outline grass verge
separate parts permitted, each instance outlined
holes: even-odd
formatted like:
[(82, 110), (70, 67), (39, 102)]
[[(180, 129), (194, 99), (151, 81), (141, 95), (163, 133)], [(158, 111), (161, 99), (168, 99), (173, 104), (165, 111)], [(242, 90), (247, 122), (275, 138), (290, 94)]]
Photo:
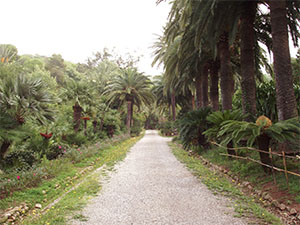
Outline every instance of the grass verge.
[(191, 170), (193, 174), (201, 180), (213, 193), (222, 195), (227, 197), (231, 199), (234, 208), (236, 213), (235, 216), (238, 217), (246, 217), (250, 224), (272, 224), (277, 225), (282, 224), (279, 218), (270, 213), (265, 209), (255, 202), (255, 199), (244, 195), (237, 187), (226, 178), (220, 174), (212, 171), (205, 167), (200, 160), (192, 156), (189, 156), (188, 152), (185, 151), (176, 144), (174, 143), (170, 143), (173, 153), (179, 161), (185, 164), (187, 168)]
[[(22, 224), (65, 224), (65, 217), (68, 213), (80, 209), (89, 196), (91, 196), (99, 191), (100, 187), (97, 174), (88, 177), (94, 170), (104, 165), (111, 167), (117, 162), (125, 158), (127, 152), (142, 136), (139, 137), (131, 138), (120, 143), (116, 143), (100, 150), (99, 151), (97, 145), (90, 146), (89, 150), (95, 153), (81, 161), (74, 164), (68, 160), (47, 161), (43, 162), (47, 168), (52, 168), (56, 173), (55, 177), (44, 181), (39, 186), (21, 191), (14, 192), (12, 196), (1, 200), (0, 205), (3, 210), (11, 206), (15, 206), (24, 202), (32, 209), (27, 215), (25, 220), (19, 222)], [(65, 196), (52, 208), (48, 209), (44, 215), (39, 215), (41, 210), (34, 209), (35, 204), (39, 203), (44, 207), (48, 205), (80, 182), (82, 182), (76, 190), (70, 192)]]

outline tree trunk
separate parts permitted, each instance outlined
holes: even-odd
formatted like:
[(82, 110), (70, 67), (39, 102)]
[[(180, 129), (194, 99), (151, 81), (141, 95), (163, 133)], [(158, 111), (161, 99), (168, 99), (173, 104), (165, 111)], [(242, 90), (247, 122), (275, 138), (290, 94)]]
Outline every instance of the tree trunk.
[(207, 64), (206, 63), (203, 67), (202, 74), (202, 95), (203, 107), (207, 107), (209, 103), (208, 98), (208, 70), (209, 68)]
[(11, 142), (6, 140), (4, 140), (1, 146), (0, 151), (0, 160), (3, 159), (4, 159), (4, 157), (8, 150), (11, 144)]
[(104, 114), (102, 118), (101, 118), (99, 130), (102, 131), (103, 130), (104, 120)]
[(192, 110), (195, 110), (195, 97), (196, 96), (192, 95), (191, 104), (192, 102)]
[(175, 121), (176, 119), (176, 108), (175, 95), (175, 91), (172, 91), (171, 96), (172, 111), (172, 120)]
[(132, 102), (131, 107), (131, 127), (133, 127), (133, 122), (134, 124), (133, 117), (133, 108), (134, 102)]
[(195, 81), (196, 97), (196, 105), (197, 109), (199, 109), (203, 107), (202, 102), (202, 85), (201, 76), (199, 73), (196, 77)]
[[(259, 136), (258, 135), (257, 140), (259, 148), (259, 150), (263, 150), (264, 151), (269, 152), (269, 149), (270, 137), (265, 134), (263, 134)], [(271, 166), (272, 165), (271, 160), (268, 153), (259, 152), (261, 162), (263, 163)], [(263, 166), (262, 166), (264, 170), (266, 173), (270, 173), (271, 172), (270, 168)]]
[(93, 126), (93, 131), (95, 135), (97, 131), (97, 126), (98, 122), (95, 120), (92, 122)]
[(232, 108), (232, 98), (234, 90), (234, 82), (231, 67), (230, 55), (228, 37), (228, 33), (224, 32), (220, 37), (220, 41), (218, 46), (219, 48), (221, 69), (220, 67), (220, 75), (221, 80), (220, 84), (221, 88), (222, 104), (222, 109), (225, 110), (231, 110)]
[(219, 81), (218, 72), (219, 68), (218, 61), (214, 61), (211, 63), (210, 72), (210, 99), (213, 111), (218, 111), (219, 109), (219, 87), (218, 85)]
[(279, 121), (288, 119), (297, 116), (296, 101), (293, 88), (293, 81), (290, 55), (289, 46), (288, 33), (287, 22), (286, 13), (287, 15), (286, 6), (286, 0), (277, 0), (275, 1), (269, 1), (271, 18), (272, 36), (273, 47), (274, 67), (275, 76), (276, 84), (276, 100), (278, 113), (278, 117)]
[(73, 107), (73, 111), (74, 125), (74, 131), (77, 132), (78, 132), (80, 125), (81, 114), (83, 110), (79, 104), (77, 101)]
[(86, 137), (87, 135), (87, 120), (84, 120), (84, 133)]
[(131, 109), (132, 101), (127, 101), (127, 115), (126, 124), (128, 131), (128, 133), (130, 133), (131, 119), (131, 114), (132, 116)]
[(242, 101), (242, 105), (244, 113), (250, 114), (246, 121), (252, 121), (256, 116), (256, 89), (255, 76), (254, 41), (254, 25), (256, 10), (257, 3), (253, 1), (245, 1), (242, 7), (243, 7), (241, 19), (240, 35), (241, 39), (241, 77)]

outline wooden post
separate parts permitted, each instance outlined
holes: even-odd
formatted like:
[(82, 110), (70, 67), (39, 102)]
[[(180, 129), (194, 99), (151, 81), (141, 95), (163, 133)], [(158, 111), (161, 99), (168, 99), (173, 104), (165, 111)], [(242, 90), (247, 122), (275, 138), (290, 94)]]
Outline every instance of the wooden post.
[(272, 155), (272, 150), (273, 149), (269, 148), (269, 154), (271, 162), (272, 169), (272, 173), (273, 179), (275, 184), (277, 184), (275, 174), (273, 162)]
[(286, 152), (282, 151), (283, 159), (284, 169), (286, 180), (287, 185), (288, 189), (288, 192), (290, 190), (289, 187), (288, 175), (287, 170), (286, 162), (285, 153)]

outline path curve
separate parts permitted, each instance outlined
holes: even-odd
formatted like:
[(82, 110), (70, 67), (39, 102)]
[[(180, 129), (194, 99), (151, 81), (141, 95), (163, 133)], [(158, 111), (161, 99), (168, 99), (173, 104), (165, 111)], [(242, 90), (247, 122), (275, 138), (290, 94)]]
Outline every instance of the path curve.
[(160, 224), (164, 225), (168, 224), (173, 225), (222, 225), (226, 224), (235, 225), (247, 224), (242, 219), (233, 217), (233, 208), (228, 206), (233, 204), (226, 198), (214, 195), (196, 178), (175, 158), (167, 144), (170, 139), (161, 137), (157, 133), (157, 131), (146, 131), (145, 135), (130, 151), (125, 159), (115, 167), (116, 171), (111, 174), (111, 178), (104, 184), (100, 193), (85, 207), (81, 213), (89, 219), (85, 222), (73, 221), (73, 225), (127, 225)]

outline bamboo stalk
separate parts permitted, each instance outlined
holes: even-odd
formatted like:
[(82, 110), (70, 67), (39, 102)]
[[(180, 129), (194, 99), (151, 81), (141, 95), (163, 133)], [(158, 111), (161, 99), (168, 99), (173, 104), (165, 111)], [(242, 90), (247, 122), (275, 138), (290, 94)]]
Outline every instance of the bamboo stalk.
[(288, 188), (288, 192), (290, 190), (289, 186), (289, 182), (288, 178), (287, 169), (286, 162), (285, 153), (286, 152), (282, 151), (283, 157), (284, 170), (286, 179), (287, 186)]
[(277, 184), (274, 170), (273, 159), (272, 154), (272, 150), (273, 149), (269, 148), (269, 152), (270, 152), (269, 156), (271, 161), (272, 170), (272, 174), (273, 178), (275, 184)]
[[(215, 142), (209, 142), (219, 147), (226, 149), (236, 150), (240, 150), (245, 149), (252, 150), (264, 153), (270, 154), (270, 153), (270, 152), (265, 151), (249, 147), (245, 147), (229, 148), (225, 147)], [(284, 156), (287, 158), (296, 159), (300, 160), (300, 157), (296, 156), (298, 157), (288, 156)], [(273, 152), (271, 153), (272, 155), (276, 155), (278, 156), (283, 157), (283, 155), (278, 153)]]
[[(232, 155), (221, 153), (220, 154), (220, 155), (233, 157), (236, 158), (247, 160), (254, 162), (267, 167), (270, 168), (271, 168), (273, 167), (267, 164), (261, 163), (261, 162), (248, 157), (244, 157)], [(300, 174), (295, 173), (287, 170), (286, 172), (289, 174), (294, 175), (300, 177)], [(285, 172), (285, 170), (275, 167), (274, 168), (273, 166), (274, 170), (281, 172)]]

